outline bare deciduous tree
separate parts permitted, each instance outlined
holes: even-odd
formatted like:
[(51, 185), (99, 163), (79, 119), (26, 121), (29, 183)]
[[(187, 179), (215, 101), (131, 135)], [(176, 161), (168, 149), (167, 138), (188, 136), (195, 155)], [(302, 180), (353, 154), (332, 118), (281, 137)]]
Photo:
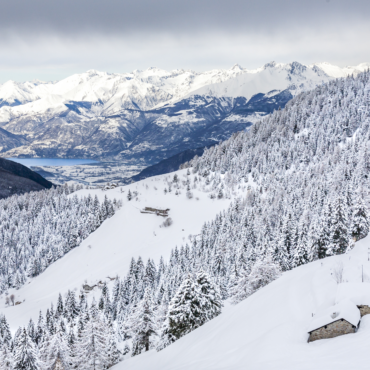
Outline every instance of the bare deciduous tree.
[(337, 283), (338, 284), (343, 283), (344, 268), (343, 263), (341, 261), (337, 263), (333, 270), (333, 274), (334, 278)]

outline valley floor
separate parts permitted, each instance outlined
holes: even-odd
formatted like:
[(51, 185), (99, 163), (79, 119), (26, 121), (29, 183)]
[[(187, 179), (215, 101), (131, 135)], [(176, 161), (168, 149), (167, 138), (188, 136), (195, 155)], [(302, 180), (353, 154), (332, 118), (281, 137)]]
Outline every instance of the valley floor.
[(33, 166), (32, 169), (48, 180), (57, 185), (63, 184), (67, 182), (95, 186), (100, 186), (109, 182), (121, 183), (124, 178), (129, 178), (137, 174), (147, 166), (139, 165), (140, 164), (135, 165), (118, 162), (103, 162), (96, 164), (65, 166)]

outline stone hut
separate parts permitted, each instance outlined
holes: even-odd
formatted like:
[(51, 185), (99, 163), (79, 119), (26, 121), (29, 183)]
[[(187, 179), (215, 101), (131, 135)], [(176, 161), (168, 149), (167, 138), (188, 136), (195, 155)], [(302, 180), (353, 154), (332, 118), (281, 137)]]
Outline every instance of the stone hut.
[(339, 303), (326, 309), (314, 316), (308, 329), (309, 337), (308, 342), (315, 341), (321, 339), (333, 338), (345, 334), (355, 333), (359, 327), (361, 318), (360, 311), (354, 303), (348, 300), (344, 300)]
[(336, 296), (336, 302), (340, 302), (345, 299), (348, 299), (356, 305), (360, 311), (361, 317), (365, 315), (370, 314), (370, 283), (365, 282), (363, 283), (360, 282), (356, 283), (345, 283), (339, 284)]

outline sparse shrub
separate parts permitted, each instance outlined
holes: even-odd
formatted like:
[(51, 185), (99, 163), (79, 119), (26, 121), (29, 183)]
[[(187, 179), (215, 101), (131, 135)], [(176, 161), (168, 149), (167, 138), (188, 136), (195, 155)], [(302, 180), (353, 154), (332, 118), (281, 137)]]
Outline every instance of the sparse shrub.
[(186, 195), (188, 199), (192, 199), (193, 198), (193, 194), (190, 190), (188, 191), (187, 191)]
[(172, 218), (169, 217), (162, 223), (161, 227), (168, 227), (172, 225), (173, 223), (173, 222)]
[(123, 350), (123, 353), (121, 354), (125, 355), (129, 353), (130, 352), (130, 348), (128, 344), (126, 344)]
[(343, 263), (340, 260), (340, 263), (339, 261), (335, 267), (334, 266), (333, 272), (334, 278), (337, 283), (338, 284), (343, 283), (344, 269)]

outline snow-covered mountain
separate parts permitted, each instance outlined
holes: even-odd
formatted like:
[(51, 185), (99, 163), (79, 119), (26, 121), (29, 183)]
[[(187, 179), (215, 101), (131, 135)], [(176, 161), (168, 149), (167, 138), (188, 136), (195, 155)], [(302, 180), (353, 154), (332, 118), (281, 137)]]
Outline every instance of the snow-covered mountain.
[[(230, 139), (210, 148), (174, 173), (148, 178), (120, 188), (112, 184), (101, 189), (80, 189), (73, 193), (68, 186), (0, 201), (0, 312), (0, 356), (15, 362), (18, 370), (25, 361), (40, 361), (40, 370), (53, 368), (55, 358), (65, 362), (67, 370), (72, 366), (90, 370), (82, 361), (97, 361), (97, 370), (113, 365), (120, 369), (237, 369), (368, 369), (369, 315), (362, 316), (361, 323), (348, 321), (356, 332), (307, 344), (308, 333), (313, 324), (326, 325), (322, 320), (345, 319), (341, 310), (344, 302), (353, 308), (357, 320), (361, 318), (357, 305), (370, 306), (370, 265), (368, 260), (370, 221), (369, 207), (370, 201), (370, 70), (355, 77), (333, 81), (293, 98), (283, 110), (278, 110), (254, 125), (250, 130), (233, 135)], [(95, 339), (99, 338), (99, 346), (86, 345)]]
[(234, 132), (244, 129), (264, 115), (284, 106), (289, 99), (300, 91), (310, 89), (333, 78), (356, 74), (370, 66), (363, 63), (356, 67), (341, 68), (325, 63), (319, 63), (306, 66), (299, 63), (279, 64), (273, 62), (255, 70), (249, 70), (236, 65), (227, 70), (214, 70), (202, 73), (186, 70), (166, 71), (156, 68), (122, 74), (112, 74), (93, 70), (71, 76), (58, 82), (45, 83), (38, 81), (19, 83), (9, 81), (0, 86), (0, 126), (2, 130), (0, 146), (4, 156), (53, 157), (79, 157), (129, 159), (140, 160), (149, 165), (184, 150), (212, 144), (228, 137)]

